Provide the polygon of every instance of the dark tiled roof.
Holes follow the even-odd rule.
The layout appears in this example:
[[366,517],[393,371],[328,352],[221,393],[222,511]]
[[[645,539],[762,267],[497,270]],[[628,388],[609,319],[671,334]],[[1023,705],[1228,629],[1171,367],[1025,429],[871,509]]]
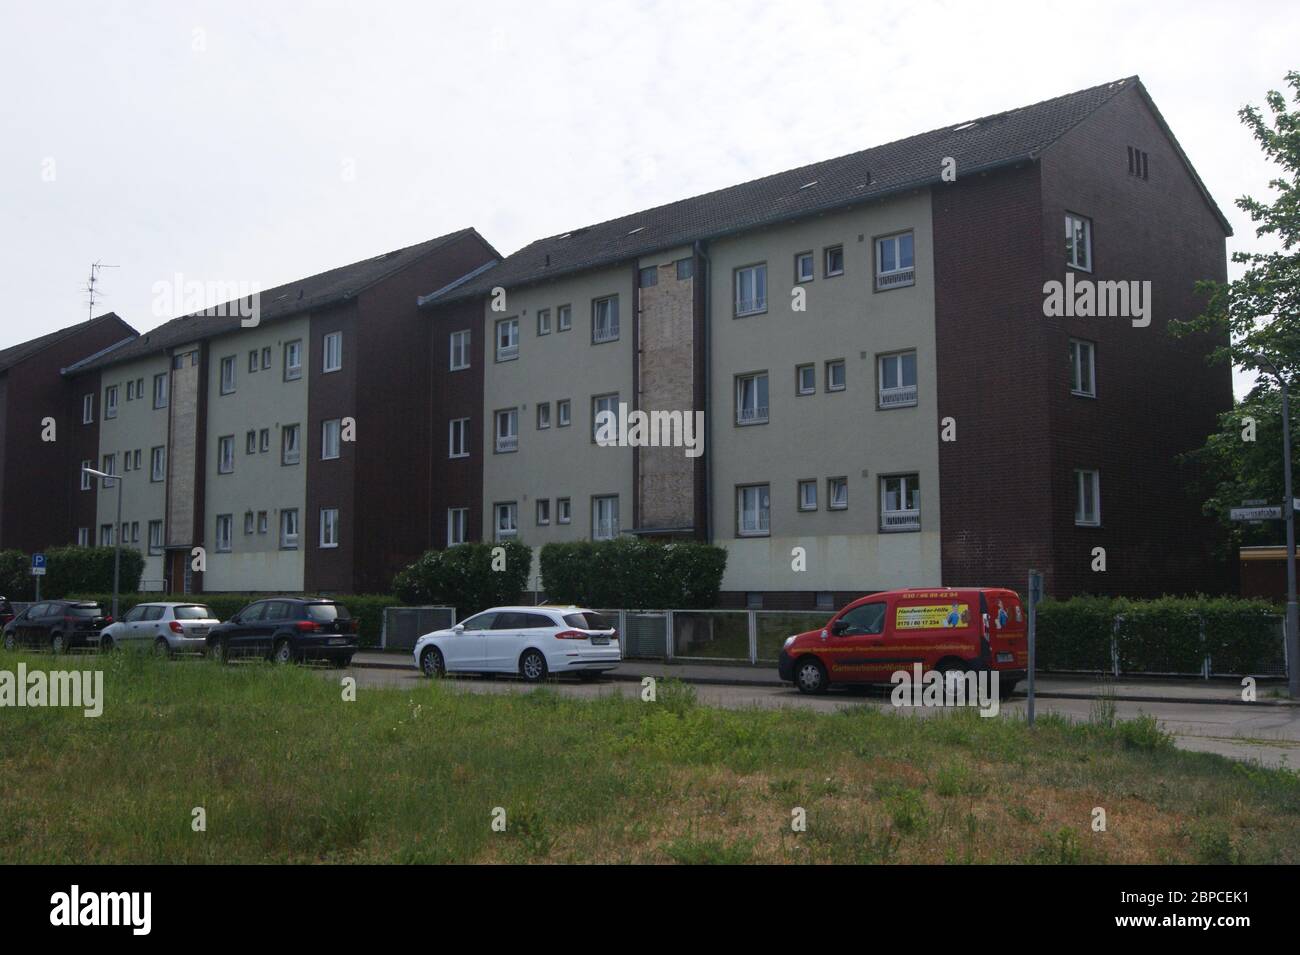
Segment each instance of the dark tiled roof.
[[3,372],[49,347],[89,329],[108,323],[121,323],[124,327],[124,334],[135,334],[133,330],[114,313],[110,312],[96,317],[88,321],[78,323],[37,338],[0,350],[0,372]]
[[[315,308],[319,308],[345,300],[413,263],[441,247],[461,238],[478,234],[472,227],[260,292],[260,324],[276,321]],[[141,358],[189,343],[235,331],[240,328],[240,318],[233,308],[229,317],[193,314],[174,319],[143,334],[134,342],[73,366],[64,373],[76,373]]]
[[497,286],[512,287],[622,261],[633,257],[843,207],[938,182],[943,157],[955,157],[959,176],[1031,159],[1122,90],[1142,84],[1135,76],[1027,106],[958,124],[640,212],[530,243],[478,278],[421,300],[440,304],[482,294]]

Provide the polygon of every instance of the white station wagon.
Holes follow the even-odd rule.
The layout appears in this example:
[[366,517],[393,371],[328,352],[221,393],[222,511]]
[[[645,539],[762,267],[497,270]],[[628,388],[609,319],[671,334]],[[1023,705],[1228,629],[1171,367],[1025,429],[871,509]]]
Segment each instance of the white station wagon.
[[449,672],[517,673],[528,682],[540,682],[550,674],[573,673],[584,679],[594,679],[602,672],[617,667],[621,658],[617,630],[598,612],[578,607],[523,606],[491,608],[449,628],[420,636],[414,648],[415,665],[428,677],[439,677]]
[[99,644],[102,651],[120,648],[136,648],[151,649],[162,656],[177,652],[203,652],[209,630],[221,623],[205,604],[159,602],[137,604],[118,621],[105,628],[100,635]]

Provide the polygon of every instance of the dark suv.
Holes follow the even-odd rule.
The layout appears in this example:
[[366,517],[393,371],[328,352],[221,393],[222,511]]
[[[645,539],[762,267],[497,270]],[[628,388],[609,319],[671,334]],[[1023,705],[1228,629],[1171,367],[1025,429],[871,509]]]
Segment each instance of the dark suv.
[[247,606],[228,621],[212,628],[205,640],[209,657],[222,662],[238,657],[259,656],[283,663],[307,660],[326,660],[337,666],[347,666],[358,648],[357,625],[344,606],[326,598],[275,597],[257,601]]
[[53,653],[62,653],[76,647],[98,646],[102,629],[113,622],[97,603],[85,601],[55,600],[34,603],[3,627],[4,648],[12,650],[21,645],[48,647]]

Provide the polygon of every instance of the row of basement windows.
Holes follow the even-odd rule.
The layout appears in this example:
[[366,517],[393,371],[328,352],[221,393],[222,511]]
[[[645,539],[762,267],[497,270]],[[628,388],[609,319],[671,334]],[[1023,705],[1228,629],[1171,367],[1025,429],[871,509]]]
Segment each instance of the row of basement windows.
[[[884,532],[911,532],[921,530],[920,488],[917,474],[900,474],[880,477],[879,531]],[[771,489],[769,484],[748,484],[735,487],[735,537],[770,537]],[[847,475],[825,478],[826,510],[846,512],[849,508],[848,480]],[[796,484],[795,509],[802,513],[819,511],[818,495],[821,483],[817,478],[800,479]]]
[[[620,534],[619,497],[615,495],[592,495],[591,500],[591,521],[590,536],[592,540],[612,540]],[[553,521],[558,524],[567,525],[572,523],[572,502],[570,497],[556,497],[553,511],[551,498],[542,498],[534,501],[534,518],[536,527],[549,526]],[[514,539],[518,536],[519,526],[518,502],[504,501],[493,504],[493,539],[497,541]],[[448,512],[449,545],[463,542],[468,512],[467,508],[452,508]]]
[[[918,402],[916,351],[905,351],[877,356],[877,407],[882,410],[913,406]],[[744,373],[735,376],[735,420],[738,425],[761,424],[769,421],[769,375],[767,371]],[[847,390],[846,363],[842,358],[824,362],[823,380],[825,392],[833,393]],[[814,362],[795,366],[795,395],[801,397],[817,393],[817,366]]]
[[[281,426],[281,465],[286,466],[297,465],[301,460],[301,425],[295,424]],[[326,419],[322,425],[321,460],[334,460],[340,458],[341,436],[341,419]],[[235,466],[235,435],[226,435],[218,438],[218,474],[233,474]],[[245,435],[245,454],[251,455],[269,452],[271,443],[270,428],[249,429]]]

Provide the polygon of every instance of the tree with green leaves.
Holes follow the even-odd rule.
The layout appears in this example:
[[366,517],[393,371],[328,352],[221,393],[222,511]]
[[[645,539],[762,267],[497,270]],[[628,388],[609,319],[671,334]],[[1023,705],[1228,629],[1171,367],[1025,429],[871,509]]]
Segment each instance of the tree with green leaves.
[[1234,203],[1254,221],[1257,240],[1268,240],[1278,248],[1265,252],[1237,251],[1231,259],[1246,268],[1241,276],[1229,282],[1201,281],[1196,287],[1207,303],[1201,315],[1171,325],[1174,335],[1210,332],[1221,342],[1209,359],[1261,372],[1253,389],[1231,411],[1220,416],[1220,430],[1209,438],[1205,446],[1186,456],[1207,483],[1205,510],[1227,524],[1238,543],[1275,543],[1281,531],[1278,523],[1255,526],[1228,523],[1228,509],[1252,498],[1278,503],[1283,499],[1281,394],[1277,375],[1285,376],[1291,395],[1293,458],[1300,458],[1294,442],[1300,384],[1300,72],[1292,71],[1285,75],[1296,109],[1289,109],[1285,95],[1271,90],[1265,98],[1270,117],[1254,106],[1245,106],[1238,115],[1279,173],[1268,183],[1274,194],[1269,203],[1244,195]]

